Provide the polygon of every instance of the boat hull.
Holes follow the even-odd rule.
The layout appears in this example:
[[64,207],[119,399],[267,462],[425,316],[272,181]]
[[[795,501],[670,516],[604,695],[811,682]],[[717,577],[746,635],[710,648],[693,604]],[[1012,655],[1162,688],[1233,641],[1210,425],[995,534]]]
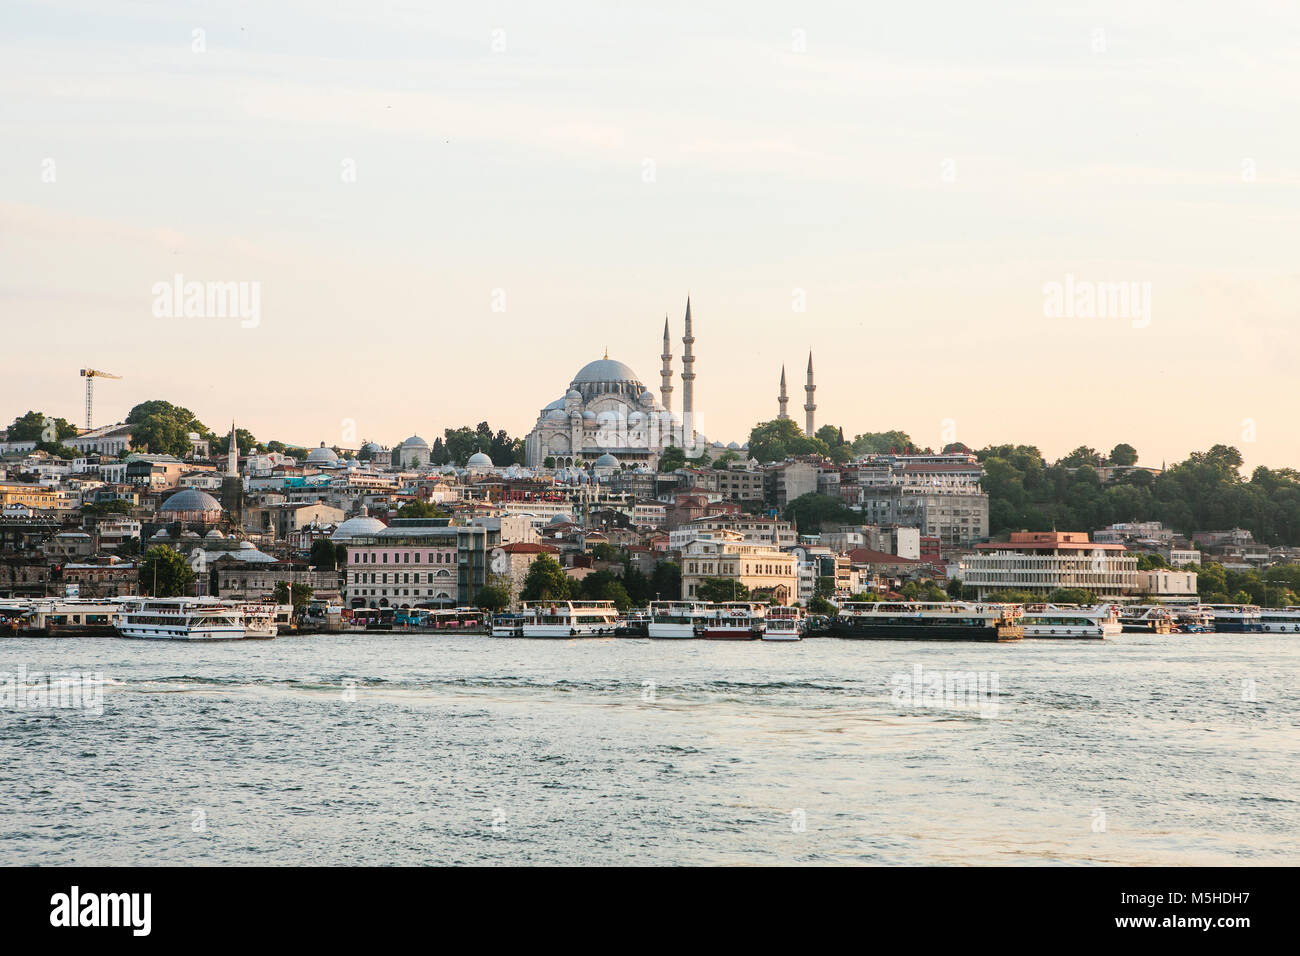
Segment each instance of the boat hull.
[[829,629],[830,636],[855,639],[960,641],[983,642],[1000,642],[1020,640],[1025,634],[1019,625],[976,626],[962,625],[887,623],[858,624],[848,623],[833,623]]
[[695,626],[690,623],[677,623],[651,622],[648,626],[648,637],[660,639],[691,639],[695,637]]

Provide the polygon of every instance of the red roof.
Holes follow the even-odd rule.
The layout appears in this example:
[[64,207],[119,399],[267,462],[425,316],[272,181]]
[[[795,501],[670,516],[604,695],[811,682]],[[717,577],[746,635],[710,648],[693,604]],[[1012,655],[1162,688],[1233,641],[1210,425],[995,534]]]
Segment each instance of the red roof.
[[553,554],[558,553],[558,549],[550,546],[533,543],[516,542],[500,546],[500,550],[510,554],[531,554],[548,553]]

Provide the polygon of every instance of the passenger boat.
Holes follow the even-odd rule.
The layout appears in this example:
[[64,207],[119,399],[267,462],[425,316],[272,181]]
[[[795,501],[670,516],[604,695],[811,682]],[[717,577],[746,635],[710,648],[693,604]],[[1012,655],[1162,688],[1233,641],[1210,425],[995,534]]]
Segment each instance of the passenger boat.
[[1260,606],[1250,605],[1210,604],[1201,606],[1208,609],[1213,613],[1213,625],[1216,632],[1223,633],[1262,633],[1262,614]]
[[715,640],[751,640],[760,638],[765,630],[764,605],[745,602],[730,602],[713,605],[705,610],[697,619],[696,632],[700,638]]
[[618,636],[637,637],[647,637],[652,614],[648,608],[630,610],[624,617],[623,621],[616,627],[615,632]]
[[772,606],[765,611],[765,629],[762,634],[762,639],[766,641],[800,641],[803,624],[802,614],[799,608],[779,606]]
[[497,637],[523,637],[523,629],[525,621],[531,619],[530,615],[515,613],[504,613],[496,615],[492,620],[490,628],[490,635]]
[[240,609],[243,619],[245,632],[244,636],[248,638],[262,638],[267,639],[276,637],[279,630],[279,606],[273,603],[267,604],[247,603],[242,605]]
[[42,600],[36,599],[17,615],[16,633],[23,636],[111,636],[116,634],[115,618],[123,606],[121,600],[62,599]]
[[1174,625],[1180,633],[1206,633],[1214,631],[1214,614],[1208,607],[1200,605],[1192,605],[1174,609]]
[[1261,610],[1261,625],[1263,633],[1300,633],[1300,607],[1294,606],[1283,608],[1265,608]]
[[522,627],[522,636],[530,638],[557,638],[612,635],[618,624],[618,611],[612,601],[541,601],[524,603],[522,611],[525,617]]
[[676,601],[654,601],[649,606],[650,618],[647,627],[647,633],[650,638],[682,639],[695,637],[697,626],[705,615],[711,612],[712,606],[706,602]]
[[1020,621],[1021,610],[1015,605],[992,603],[951,602],[845,602],[828,628],[832,636],[851,638],[921,640],[1015,641],[1024,636]]
[[239,607],[228,605],[213,598],[144,598],[127,602],[117,616],[116,624],[118,632],[124,637],[132,638],[200,641],[245,639],[246,635],[242,612]]
[[1044,604],[1026,606],[1022,619],[1024,638],[1080,638],[1103,639],[1120,635],[1123,631],[1117,607],[1109,604],[1090,606]]
[[1159,605],[1129,605],[1120,609],[1119,619],[1124,633],[1151,633],[1165,635],[1173,632],[1173,616],[1169,608]]

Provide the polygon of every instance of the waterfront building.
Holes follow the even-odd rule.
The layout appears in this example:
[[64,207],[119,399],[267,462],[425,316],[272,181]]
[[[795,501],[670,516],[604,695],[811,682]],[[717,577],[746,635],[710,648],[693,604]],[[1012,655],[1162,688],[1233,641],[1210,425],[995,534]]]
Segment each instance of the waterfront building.
[[769,545],[745,543],[743,535],[729,530],[698,535],[681,550],[682,596],[683,600],[696,600],[699,584],[710,577],[727,579],[748,590],[752,599],[759,600],[770,598],[776,603],[786,605],[796,598],[798,580],[795,556]]
[[500,542],[500,531],[479,526],[451,525],[448,518],[396,518],[384,529],[352,536],[348,544],[344,597],[354,607],[414,606],[420,604],[451,606],[469,605],[488,579],[488,555]]
[[961,562],[961,578],[964,585],[976,588],[981,601],[993,592],[1004,590],[1029,591],[1045,595],[1058,588],[1078,588],[1092,591],[1102,600],[1117,600],[1138,590],[1137,557],[1118,544],[1091,542],[1086,532],[1012,532],[1009,542],[978,544],[975,553]]

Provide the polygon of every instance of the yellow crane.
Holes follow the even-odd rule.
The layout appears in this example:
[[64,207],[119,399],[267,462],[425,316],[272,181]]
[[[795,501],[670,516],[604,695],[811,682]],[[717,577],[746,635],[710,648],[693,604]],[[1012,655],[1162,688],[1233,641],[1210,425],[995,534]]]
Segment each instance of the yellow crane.
[[86,431],[90,431],[93,426],[93,387],[95,378],[121,379],[122,376],[99,370],[84,368],[80,370],[80,375],[86,379],[85,420]]

